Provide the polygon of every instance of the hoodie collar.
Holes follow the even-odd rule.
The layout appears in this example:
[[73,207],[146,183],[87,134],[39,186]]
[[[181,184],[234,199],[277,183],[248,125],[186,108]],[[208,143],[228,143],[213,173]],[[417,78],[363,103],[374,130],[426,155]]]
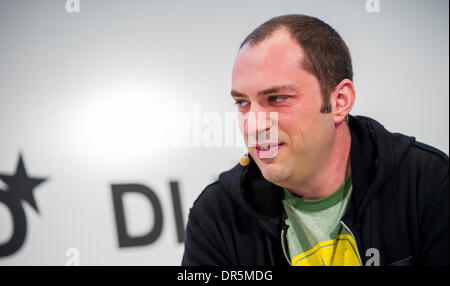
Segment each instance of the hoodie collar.
[[219,181],[230,196],[247,214],[253,218],[260,227],[275,237],[279,239],[279,232],[285,217],[282,206],[281,201],[283,193],[282,188],[266,180],[262,175],[252,157],[248,155],[250,159],[250,163],[245,167],[238,164],[230,171],[222,173],[219,177]]
[[345,215],[346,219],[352,216],[352,220],[356,223],[360,220],[363,213],[372,198],[383,186],[392,175],[395,169],[397,169],[406,155],[415,138],[396,133],[391,133],[384,128],[380,123],[370,118],[362,116],[349,116],[349,125],[351,136],[351,163],[353,190],[352,200],[351,205],[354,207]]

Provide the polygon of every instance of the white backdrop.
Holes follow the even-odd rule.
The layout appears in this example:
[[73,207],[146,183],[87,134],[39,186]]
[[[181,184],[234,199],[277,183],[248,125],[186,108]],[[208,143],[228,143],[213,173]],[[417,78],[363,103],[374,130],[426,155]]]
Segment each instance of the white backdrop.
[[[179,242],[170,182],[178,182],[183,222],[186,223],[189,209],[200,192],[223,171],[232,167],[246,151],[241,147],[174,147],[169,140],[174,131],[167,123],[173,114],[187,113],[190,128],[205,130],[207,122],[194,127],[193,110],[200,105],[202,113],[215,112],[223,115],[235,110],[229,94],[232,64],[240,43],[255,27],[272,17],[284,14],[299,13],[318,17],[333,26],[348,44],[353,60],[357,100],[352,113],[373,117],[390,130],[414,136],[419,140],[449,153],[449,2],[445,0],[400,1],[380,0],[378,8],[366,9],[367,0],[264,1],[260,0],[218,1],[196,0],[188,1],[80,0],[79,12],[66,10],[66,0],[1,0],[0,5],[0,176],[0,193],[0,246],[5,245],[19,228],[14,226],[11,205],[20,196],[7,176],[15,176],[20,154],[28,177],[47,179],[31,189],[39,214],[23,199],[19,202],[26,215],[25,234],[15,234],[26,239],[12,254],[0,256],[0,265],[63,265],[72,263],[83,265],[180,265],[184,245]],[[137,246],[120,247],[114,210],[112,185],[139,184],[152,190],[161,206],[162,229],[153,242]],[[147,197],[137,193],[128,193],[123,200],[126,227],[130,237],[148,234],[155,224],[154,206]]]

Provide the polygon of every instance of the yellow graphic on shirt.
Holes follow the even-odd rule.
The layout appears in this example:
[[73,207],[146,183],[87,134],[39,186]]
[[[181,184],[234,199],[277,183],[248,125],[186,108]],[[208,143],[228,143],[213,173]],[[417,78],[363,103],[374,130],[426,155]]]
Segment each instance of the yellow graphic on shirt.
[[350,235],[346,234],[340,234],[335,239],[321,242],[311,249],[294,257],[291,262],[293,266],[359,266],[361,265],[358,252],[354,238]]

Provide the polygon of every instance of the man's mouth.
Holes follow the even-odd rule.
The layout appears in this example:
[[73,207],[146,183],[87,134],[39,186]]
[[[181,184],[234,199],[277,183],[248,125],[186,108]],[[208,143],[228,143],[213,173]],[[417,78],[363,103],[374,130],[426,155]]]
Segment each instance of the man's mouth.
[[257,157],[264,159],[265,158],[273,158],[277,155],[279,150],[283,145],[283,143],[257,143],[256,146],[256,153]]
[[256,145],[256,149],[260,151],[266,151],[273,148],[278,148],[276,147],[281,146],[284,144],[282,143],[265,143],[261,144],[258,144]]

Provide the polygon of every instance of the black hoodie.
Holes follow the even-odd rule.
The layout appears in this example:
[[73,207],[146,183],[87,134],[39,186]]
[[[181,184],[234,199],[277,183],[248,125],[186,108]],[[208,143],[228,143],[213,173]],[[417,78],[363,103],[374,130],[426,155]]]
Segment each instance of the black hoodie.
[[[349,116],[349,124],[351,135],[351,163],[353,190],[348,207],[341,221],[348,228],[355,238],[360,256],[363,265],[448,265],[449,257],[449,173],[448,156],[434,148],[416,141],[413,137],[388,132],[382,125],[370,118],[359,116]],[[286,216],[281,202],[283,193],[281,187],[266,181],[252,159],[246,167],[238,165],[220,175],[219,180],[205,188],[191,208],[186,233],[185,251],[181,265],[288,265],[285,235],[287,227],[285,223]]]

